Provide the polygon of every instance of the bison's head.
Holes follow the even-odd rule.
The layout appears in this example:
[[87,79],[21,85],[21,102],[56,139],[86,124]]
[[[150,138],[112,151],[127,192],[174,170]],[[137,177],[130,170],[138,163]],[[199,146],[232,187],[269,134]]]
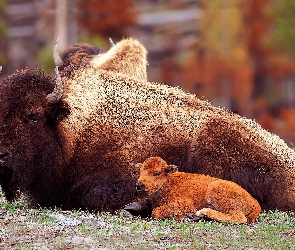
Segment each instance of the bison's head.
[[58,204],[60,193],[61,183],[64,183],[63,179],[66,157],[67,148],[64,137],[59,125],[71,112],[68,104],[63,100],[64,88],[60,75],[65,76],[71,75],[75,70],[88,64],[93,57],[102,51],[97,47],[85,44],[76,44],[71,46],[67,49],[59,56],[56,43],[54,50],[54,60],[56,65],[54,77],[46,75],[40,70],[33,70],[29,69],[18,71],[4,79],[0,86],[0,180],[2,188],[8,200],[14,199],[19,190],[22,192],[31,191],[37,192],[30,196],[41,205],[51,205],[52,201],[47,197],[52,197],[54,204]]
[[149,196],[151,196],[158,193],[166,183],[167,181],[167,176],[172,173],[177,171],[177,167],[174,165],[168,165],[162,158],[158,157],[151,157],[146,160],[145,160],[140,169],[140,176],[136,185],[136,188],[139,193],[142,192],[146,193]]
[[[50,170],[50,168],[57,168],[63,163],[61,140],[62,139],[58,133],[57,124],[67,116],[70,111],[67,105],[60,99],[59,88],[56,88],[56,79],[52,76],[47,76],[40,70],[27,70],[18,71],[4,79],[0,86],[0,179],[3,190],[8,200],[14,199],[18,190],[22,191],[43,189],[41,181],[51,183],[54,178],[59,179],[59,173]],[[45,190],[45,194],[50,191]]]

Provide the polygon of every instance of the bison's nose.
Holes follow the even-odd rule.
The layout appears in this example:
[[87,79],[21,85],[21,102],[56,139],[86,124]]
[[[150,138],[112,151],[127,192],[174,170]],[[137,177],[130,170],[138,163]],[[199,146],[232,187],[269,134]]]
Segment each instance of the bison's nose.
[[6,160],[4,159],[10,154],[5,150],[0,148],[0,161]]
[[138,182],[137,184],[136,182],[136,190],[139,191],[144,191],[145,187],[145,186],[142,182]]

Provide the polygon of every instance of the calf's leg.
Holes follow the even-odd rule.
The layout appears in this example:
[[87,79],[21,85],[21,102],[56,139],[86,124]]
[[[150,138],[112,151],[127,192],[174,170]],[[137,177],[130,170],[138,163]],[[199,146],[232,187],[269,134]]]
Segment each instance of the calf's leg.
[[245,190],[235,183],[223,180],[218,180],[211,183],[208,187],[205,199],[208,205],[208,208],[204,208],[198,211],[197,211],[196,215],[200,217],[207,217],[221,222],[242,223],[252,223],[257,217],[261,210],[260,206],[256,200]]
[[180,201],[176,201],[154,208],[152,212],[152,216],[153,218],[162,219],[174,219],[179,221],[183,219],[188,218],[188,214],[192,214],[195,213],[195,208],[193,203],[189,200],[182,200]]
[[197,211],[196,214],[199,217],[204,217],[209,218],[215,220],[219,222],[241,223],[247,223],[247,219],[245,215],[240,211],[238,210],[232,211],[229,213],[228,214],[221,212],[215,210],[210,208],[204,208],[202,209]]

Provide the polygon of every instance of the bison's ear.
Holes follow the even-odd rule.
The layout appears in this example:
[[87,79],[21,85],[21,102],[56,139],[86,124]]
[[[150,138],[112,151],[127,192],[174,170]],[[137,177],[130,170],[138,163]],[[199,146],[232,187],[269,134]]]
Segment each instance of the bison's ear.
[[129,77],[136,78],[141,81],[147,81],[146,67],[147,63],[147,52],[143,45],[137,40],[132,38],[122,40],[116,44],[108,51],[104,54],[101,54],[94,57],[91,62],[92,66],[98,69],[101,69],[111,71],[115,73],[121,73]]
[[178,167],[174,165],[167,165],[167,167],[165,169],[165,173],[168,174],[173,173],[177,171],[178,171]]
[[142,167],[142,163],[136,163],[134,166],[137,168],[141,168]]
[[48,120],[51,125],[55,125],[57,124],[65,118],[70,114],[70,109],[68,105],[68,104],[61,100],[56,103],[55,103],[50,106],[50,110],[48,116]]

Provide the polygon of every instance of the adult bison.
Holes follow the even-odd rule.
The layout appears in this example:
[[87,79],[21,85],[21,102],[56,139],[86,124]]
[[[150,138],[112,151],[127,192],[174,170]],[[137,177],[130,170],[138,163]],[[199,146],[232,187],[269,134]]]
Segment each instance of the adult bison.
[[135,163],[140,162],[151,156],[159,156],[169,163],[179,166],[180,171],[202,173],[236,182],[256,198],[264,208],[295,209],[295,153],[278,137],[264,130],[255,122],[213,106],[191,94],[186,93],[179,89],[160,84],[148,82],[146,75],[146,50],[136,39],[125,39],[115,45],[105,53],[94,47],[85,44],[72,46],[61,55],[61,59],[56,58],[60,72],[56,76],[46,75],[41,71],[27,69],[16,72],[4,80],[0,87],[0,179],[6,198],[10,201],[16,198],[19,193],[24,193],[30,198],[32,205],[50,206],[57,205],[66,208],[79,207],[100,210],[113,211],[132,201],[135,197],[135,184],[139,174],[139,170]]

